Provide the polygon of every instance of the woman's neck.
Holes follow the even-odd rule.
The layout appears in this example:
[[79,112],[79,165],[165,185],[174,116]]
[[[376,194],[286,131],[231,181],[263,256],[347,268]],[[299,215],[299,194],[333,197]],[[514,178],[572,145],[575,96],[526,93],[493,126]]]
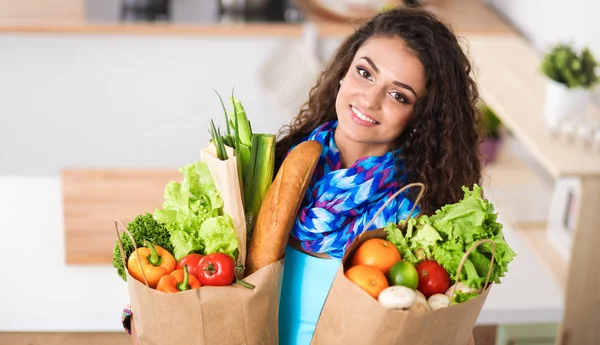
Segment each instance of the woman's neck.
[[388,144],[368,144],[352,141],[344,136],[336,130],[334,137],[336,145],[339,151],[341,168],[345,169],[353,165],[358,160],[365,157],[376,156],[381,156],[387,153],[390,148]]

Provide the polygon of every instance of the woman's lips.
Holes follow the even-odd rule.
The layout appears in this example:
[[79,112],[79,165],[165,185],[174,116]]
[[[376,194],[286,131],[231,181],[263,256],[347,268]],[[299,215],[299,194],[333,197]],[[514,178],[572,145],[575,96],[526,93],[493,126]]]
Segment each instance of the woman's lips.
[[378,125],[379,123],[360,110],[350,105],[349,109],[350,115],[350,116],[354,122],[362,126],[368,127],[372,127]]

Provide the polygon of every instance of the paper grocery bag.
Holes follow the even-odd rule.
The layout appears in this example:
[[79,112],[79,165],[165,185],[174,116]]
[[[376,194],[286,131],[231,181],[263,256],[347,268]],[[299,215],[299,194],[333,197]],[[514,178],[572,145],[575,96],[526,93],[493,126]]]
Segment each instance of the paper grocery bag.
[[477,319],[491,288],[491,284],[479,296],[466,302],[435,310],[423,311],[410,311],[387,309],[350,280],[345,277],[344,268],[349,267],[350,259],[355,249],[365,241],[371,238],[386,238],[386,233],[382,228],[366,232],[357,237],[346,252],[339,270],[336,275],[318,321],[311,345],[362,345],[367,344],[390,345],[466,345],[471,335]]
[[[278,345],[278,311],[283,265],[283,259],[259,270],[243,279],[256,287],[252,290],[237,284],[226,286],[203,286],[197,289],[174,293],[166,293],[150,288],[146,284],[135,279],[126,271],[127,281],[138,341],[142,345]],[[127,229],[120,222],[115,226],[120,226],[128,233]],[[117,228],[117,234],[120,244],[120,234]]]
[[254,291],[238,285],[220,287],[204,286],[194,290],[168,294],[149,288],[127,274],[127,278],[136,331],[141,345],[278,345],[278,306],[281,277],[283,270],[283,260],[262,268],[243,280],[256,286]]
[[[241,192],[241,183],[236,183],[232,181],[241,181],[241,176],[238,171],[237,159],[234,150],[226,145],[225,148],[228,156],[228,160],[220,160],[217,156],[215,146],[211,144],[201,150],[201,159],[206,162],[217,189],[224,203],[224,211],[232,217],[239,244],[239,252],[237,264],[241,266],[245,266],[247,242],[247,233],[244,209],[243,206],[243,198]],[[242,270],[237,273],[241,274]]]

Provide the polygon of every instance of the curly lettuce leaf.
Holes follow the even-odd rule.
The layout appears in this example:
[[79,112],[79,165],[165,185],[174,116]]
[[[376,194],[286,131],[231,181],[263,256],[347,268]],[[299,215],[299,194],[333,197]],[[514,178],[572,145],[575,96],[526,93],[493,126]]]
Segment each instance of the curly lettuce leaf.
[[459,303],[463,303],[472,299],[480,295],[476,292],[463,292],[459,290],[457,290],[450,304],[451,305],[457,304]]
[[432,249],[436,246],[437,242],[442,241],[442,238],[438,232],[429,224],[425,223],[412,237],[409,245],[412,251],[415,252],[420,259],[427,258],[431,257],[432,253]]
[[391,223],[383,227],[387,234],[387,240],[391,242],[399,251],[403,259],[412,263],[415,264],[419,262],[417,258],[412,252],[401,230],[395,225],[395,224]]
[[[502,231],[502,225],[497,220],[497,215],[492,204],[487,200],[483,196],[481,187],[475,184],[471,190],[463,186],[464,198],[457,203],[445,205],[439,209],[431,216],[422,216],[417,219],[411,219],[406,222],[406,231],[405,236],[399,231],[388,231],[388,239],[399,249],[401,253],[409,251],[417,258],[417,263],[426,259],[433,259],[446,269],[453,283],[455,279],[458,267],[464,255],[473,244],[483,239],[491,239],[496,247],[496,254],[490,277],[491,282],[500,283],[500,279],[508,270],[508,265],[514,258],[516,254],[505,241]],[[465,262],[460,278],[463,283],[472,288],[478,288],[482,287],[490,267],[492,249],[490,243],[484,243],[473,250]]]
[[199,235],[202,240],[205,254],[219,252],[227,254],[236,260],[239,253],[238,241],[231,216],[227,214],[226,215],[208,219],[202,224],[199,231]]
[[183,174],[183,180],[179,182],[171,181],[165,187],[163,204],[161,209],[156,209],[154,213],[154,219],[159,223],[164,225],[170,234],[170,239],[174,249],[173,254],[177,260],[188,254],[195,252],[201,253],[206,255],[218,250],[226,253],[237,259],[238,243],[232,221],[228,223],[223,221],[224,212],[223,208],[224,203],[214,183],[206,162],[199,161],[183,166],[180,170]]
[[173,255],[178,260],[191,253],[199,253],[203,248],[202,241],[197,232],[176,231],[172,233],[171,238],[171,242],[174,248]]

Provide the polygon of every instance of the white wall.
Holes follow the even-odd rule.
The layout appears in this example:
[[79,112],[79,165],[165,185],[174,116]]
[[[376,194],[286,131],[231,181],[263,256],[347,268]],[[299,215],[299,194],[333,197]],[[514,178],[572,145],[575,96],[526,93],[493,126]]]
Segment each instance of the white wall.
[[55,175],[64,167],[178,167],[198,156],[198,151],[209,139],[208,128],[211,117],[218,124],[224,125],[223,111],[213,88],[226,98],[235,85],[235,95],[241,99],[256,132],[276,132],[281,125],[288,123],[293,113],[280,110],[264,93],[257,78],[258,72],[266,58],[276,49],[283,39],[276,37],[241,38],[228,36],[218,37],[87,35],[0,35],[0,175]]
[[[551,49],[552,45],[562,41],[574,43],[577,47],[588,46],[595,55],[596,59],[600,64],[600,22],[599,18],[600,12],[600,1],[594,0],[573,0],[569,1],[555,0],[486,0],[524,35],[541,54]],[[598,105],[600,105],[600,86],[595,90],[595,98]]]
[[553,0],[486,0],[520,30],[532,43],[538,50],[543,50],[560,41],[571,41],[578,45],[587,44],[600,57],[600,23],[597,18],[600,13],[600,2],[593,0],[573,0],[569,1]]

